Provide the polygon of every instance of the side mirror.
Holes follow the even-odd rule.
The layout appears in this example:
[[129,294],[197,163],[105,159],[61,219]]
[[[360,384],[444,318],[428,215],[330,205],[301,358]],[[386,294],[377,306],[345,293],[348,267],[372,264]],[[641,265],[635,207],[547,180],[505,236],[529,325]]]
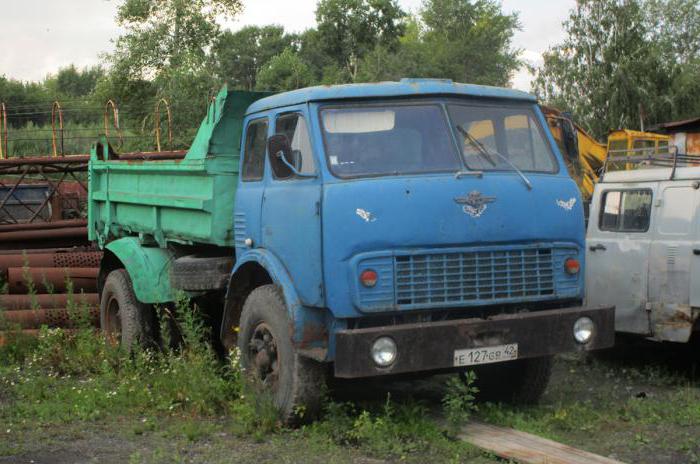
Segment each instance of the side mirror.
[[563,113],[564,118],[561,120],[561,125],[564,149],[565,149],[565,155],[570,162],[577,163],[579,162],[579,157],[578,134],[570,113]]
[[301,174],[302,161],[301,152],[297,150],[292,150],[290,142],[285,134],[276,134],[268,138],[268,151],[271,164],[275,173],[278,178],[285,179],[293,176],[302,177],[315,177],[315,174]]

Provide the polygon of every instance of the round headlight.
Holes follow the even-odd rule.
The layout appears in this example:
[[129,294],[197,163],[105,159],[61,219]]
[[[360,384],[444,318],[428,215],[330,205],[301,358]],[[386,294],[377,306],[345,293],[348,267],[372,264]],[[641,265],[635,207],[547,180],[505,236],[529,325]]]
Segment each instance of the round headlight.
[[397,356],[397,347],[395,341],[389,337],[379,337],[373,344],[371,350],[371,356],[375,363],[380,367],[388,367],[394,362]]
[[573,329],[573,334],[576,341],[581,344],[585,344],[589,342],[592,338],[595,330],[595,324],[590,318],[586,317],[580,317],[575,323]]

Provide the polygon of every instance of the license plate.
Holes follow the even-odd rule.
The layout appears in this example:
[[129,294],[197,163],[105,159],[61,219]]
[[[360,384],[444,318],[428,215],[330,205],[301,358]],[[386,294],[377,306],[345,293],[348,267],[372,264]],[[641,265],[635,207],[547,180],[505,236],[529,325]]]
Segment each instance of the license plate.
[[454,367],[494,363],[518,359],[518,344],[503,345],[470,349],[455,350],[454,355]]

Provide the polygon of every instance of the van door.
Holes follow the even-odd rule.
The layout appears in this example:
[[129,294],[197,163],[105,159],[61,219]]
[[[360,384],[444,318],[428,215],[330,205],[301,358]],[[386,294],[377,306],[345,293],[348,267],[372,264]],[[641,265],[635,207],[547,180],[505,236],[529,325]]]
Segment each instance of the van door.
[[586,265],[586,301],[589,306],[615,305],[616,309],[616,331],[648,335],[650,331],[650,323],[647,308],[648,265],[651,236],[650,230],[653,194],[653,187],[634,188],[606,186],[596,191],[591,208],[587,238]]
[[691,266],[699,257],[693,254],[694,245],[693,238],[697,190],[693,188],[692,181],[674,181],[661,184],[660,204],[650,254],[650,276],[649,297],[652,307],[653,338],[660,340],[687,342],[692,332],[692,314],[690,306],[691,280]]

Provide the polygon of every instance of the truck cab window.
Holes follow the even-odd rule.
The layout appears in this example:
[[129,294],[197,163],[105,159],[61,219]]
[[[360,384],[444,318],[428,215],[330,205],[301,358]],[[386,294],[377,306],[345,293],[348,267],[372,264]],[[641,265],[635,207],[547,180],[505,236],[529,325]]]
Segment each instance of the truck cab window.
[[264,162],[266,150],[267,134],[268,125],[266,120],[262,119],[261,120],[253,121],[249,124],[247,129],[242,174],[243,181],[258,181],[263,178],[264,170]]
[[437,104],[426,104],[422,105],[385,105],[380,107],[364,106],[329,108],[321,111],[328,164],[333,174],[341,178],[364,177],[441,172],[457,172],[460,168],[459,160],[455,155],[453,143],[445,115]]
[[611,191],[605,192],[602,199],[601,212],[599,224],[599,229],[603,231],[622,232],[645,232],[649,229],[652,198],[652,192],[649,190],[628,190],[626,191]]
[[460,146],[467,166],[475,170],[510,170],[507,160],[519,169],[528,172],[555,173],[558,168],[552,151],[545,137],[543,129],[537,120],[534,111],[529,107],[524,106],[516,107],[497,107],[473,105],[465,103],[447,105],[453,126],[459,133]]
[[[315,166],[312,148],[307,126],[305,119],[301,114],[295,113],[280,116],[276,122],[276,133],[286,135],[291,147],[294,158],[297,162],[297,169],[302,174],[315,174]],[[286,179],[293,176],[288,167],[278,160],[274,159],[271,162],[273,173],[276,179]]]

